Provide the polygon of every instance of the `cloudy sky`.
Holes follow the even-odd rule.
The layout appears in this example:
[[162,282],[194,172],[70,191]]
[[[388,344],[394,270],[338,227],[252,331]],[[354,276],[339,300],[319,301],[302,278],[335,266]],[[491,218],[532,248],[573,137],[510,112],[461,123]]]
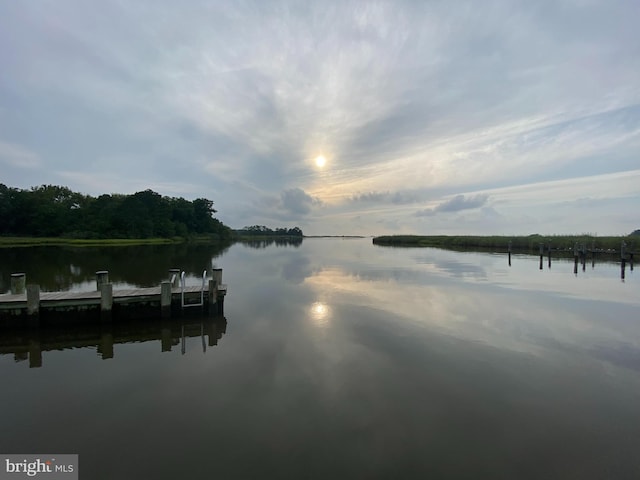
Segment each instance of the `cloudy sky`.
[[0,183],[19,188],[56,183],[87,194],[131,193],[149,188],[163,195],[213,199],[221,220],[235,229],[247,225],[300,226],[306,234],[493,234],[566,233],[624,234],[640,227],[640,7],[638,0],[326,1],[101,0],[0,0]]

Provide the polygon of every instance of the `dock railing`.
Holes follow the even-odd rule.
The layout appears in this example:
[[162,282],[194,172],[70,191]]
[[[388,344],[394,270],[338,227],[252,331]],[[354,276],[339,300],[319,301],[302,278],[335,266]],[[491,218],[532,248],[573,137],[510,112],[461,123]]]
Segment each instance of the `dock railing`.
[[184,298],[186,282],[185,279],[185,271],[182,271],[181,276],[181,308],[192,307],[204,307],[204,293],[207,276],[207,272],[205,268],[202,275],[202,282],[200,296],[200,303],[186,303]]

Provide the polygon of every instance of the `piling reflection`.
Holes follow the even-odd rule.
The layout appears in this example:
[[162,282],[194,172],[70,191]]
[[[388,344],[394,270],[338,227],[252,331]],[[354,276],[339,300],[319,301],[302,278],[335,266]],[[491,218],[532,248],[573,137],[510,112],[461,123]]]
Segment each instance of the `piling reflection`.
[[16,362],[28,361],[30,368],[43,367],[43,352],[82,348],[95,348],[102,359],[110,359],[115,357],[115,346],[121,344],[142,343],[160,341],[160,352],[169,352],[180,345],[182,355],[186,353],[186,339],[200,337],[202,341],[202,350],[206,353],[208,347],[215,347],[226,332],[227,320],[223,315],[215,317],[207,317],[172,319],[162,319],[134,322],[121,322],[67,326],[54,328],[50,327],[38,329],[18,329],[0,332],[0,355],[13,355]]
[[[599,264],[608,266],[619,263],[620,267],[620,280],[625,281],[627,265],[632,273],[635,265],[633,264],[634,254],[630,253],[627,257],[623,256],[617,261],[613,255],[605,255],[594,251],[586,250],[588,251],[576,250],[576,253],[571,257],[565,252],[554,257],[554,262],[565,263],[573,263],[573,272],[574,276],[578,276],[579,272],[587,273],[587,259],[590,254],[591,261],[590,264],[592,271]],[[547,268],[551,270],[552,264],[552,254],[550,248],[547,253]],[[543,270],[544,254],[539,254],[539,270]],[[512,253],[507,252],[508,266],[512,267]],[[520,258],[527,258],[532,256],[527,254],[520,254]]]

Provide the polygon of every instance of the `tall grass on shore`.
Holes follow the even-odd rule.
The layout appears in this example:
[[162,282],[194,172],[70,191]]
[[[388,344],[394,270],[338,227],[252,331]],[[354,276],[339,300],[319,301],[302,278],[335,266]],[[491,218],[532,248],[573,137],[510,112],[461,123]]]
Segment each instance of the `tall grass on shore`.
[[80,247],[89,246],[121,246],[144,245],[153,245],[174,244],[187,242],[194,243],[220,243],[220,238],[215,235],[196,235],[198,236],[163,238],[145,238],[141,239],[129,238],[89,239],[57,237],[24,237],[0,236],[0,248],[24,247],[37,246],[76,246]]
[[623,240],[631,247],[638,237],[628,236],[613,236],[599,237],[586,234],[582,235],[552,235],[544,236],[540,235],[518,236],[448,236],[444,235],[432,236],[410,235],[395,235],[374,237],[373,244],[384,246],[438,247],[445,248],[475,248],[492,249],[500,251],[507,251],[510,242],[513,250],[524,250],[537,251],[541,243],[555,250],[573,250],[575,244],[584,245],[587,249],[608,250],[615,251],[619,250]]

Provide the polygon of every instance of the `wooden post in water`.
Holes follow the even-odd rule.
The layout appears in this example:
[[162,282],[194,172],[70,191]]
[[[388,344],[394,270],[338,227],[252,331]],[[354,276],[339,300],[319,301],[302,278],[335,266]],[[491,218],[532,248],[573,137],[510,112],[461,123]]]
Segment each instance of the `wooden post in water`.
[[543,270],[543,261],[544,249],[544,245],[545,244],[541,243],[539,245],[539,256],[540,254],[539,260],[540,258],[539,265],[539,269],[542,270]]
[[111,319],[113,300],[113,287],[111,283],[104,283],[100,285],[101,299],[101,318],[103,321],[107,321]]
[[577,275],[578,271],[579,256],[578,255],[578,243],[576,242],[574,246],[574,274]]
[[25,294],[26,277],[26,273],[15,273],[11,274],[11,278],[10,289],[11,294]]
[[216,281],[217,285],[221,285],[222,283],[222,275],[223,269],[221,268],[214,268],[216,269],[212,269],[212,278]]
[[214,289],[214,293],[216,306],[214,312],[220,315],[224,314],[223,313],[224,303],[224,295],[218,295],[218,288],[222,283],[222,276],[223,268],[212,269],[212,276],[215,283]]
[[161,283],[161,318],[167,318],[171,316],[172,289],[172,283],[169,281],[165,281]]
[[511,265],[511,257],[512,245],[512,241],[509,241],[508,246],[508,263],[510,267]]
[[551,266],[551,245],[550,242],[547,246],[548,256],[548,267],[550,270]]
[[218,282],[212,278],[209,282],[209,313],[215,313],[218,307],[217,302],[218,304]]
[[620,255],[621,257],[621,279],[624,280],[625,278],[625,274],[626,262],[625,253],[626,244],[624,240],[621,243]]
[[27,314],[30,318],[30,326],[38,326],[39,322],[40,291],[39,285],[35,284],[30,284],[26,286],[27,304]]
[[101,285],[108,283],[109,283],[109,272],[105,270],[101,271],[97,271],[96,274],[96,289],[97,291],[101,291]]

